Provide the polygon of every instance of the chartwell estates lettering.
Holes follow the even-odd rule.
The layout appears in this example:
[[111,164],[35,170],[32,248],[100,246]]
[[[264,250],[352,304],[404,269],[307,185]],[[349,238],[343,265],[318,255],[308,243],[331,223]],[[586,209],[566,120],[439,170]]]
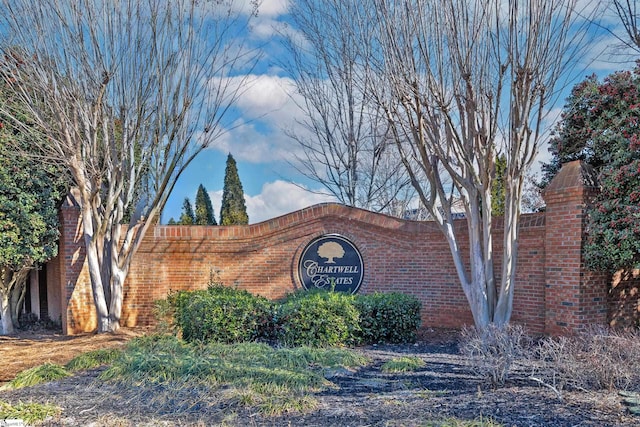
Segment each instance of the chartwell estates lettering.
[[318,289],[333,290],[352,294],[357,292],[362,282],[364,270],[361,254],[352,242],[340,235],[331,234],[318,237],[309,243],[302,253],[298,266],[298,274],[300,282],[305,289]]

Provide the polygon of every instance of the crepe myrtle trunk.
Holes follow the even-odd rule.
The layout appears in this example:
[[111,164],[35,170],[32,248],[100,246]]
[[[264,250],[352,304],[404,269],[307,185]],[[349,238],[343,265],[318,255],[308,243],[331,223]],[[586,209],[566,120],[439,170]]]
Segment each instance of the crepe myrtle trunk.
[[25,280],[28,276],[30,268],[25,268],[17,271],[4,267],[2,269],[0,288],[0,307],[1,327],[0,334],[12,334],[15,330],[15,326],[19,312],[19,307],[23,298]]
[[5,335],[12,334],[14,331],[14,326],[11,315],[10,304],[9,305],[10,297],[10,292],[2,287],[0,287],[0,313],[2,328],[2,334]]

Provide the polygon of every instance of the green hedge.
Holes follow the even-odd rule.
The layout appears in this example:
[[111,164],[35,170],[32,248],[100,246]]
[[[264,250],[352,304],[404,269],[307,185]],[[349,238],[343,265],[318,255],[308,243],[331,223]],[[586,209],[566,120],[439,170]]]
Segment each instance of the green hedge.
[[277,302],[271,302],[262,297],[253,295],[246,291],[214,284],[206,290],[176,292],[169,296],[161,313],[173,315],[173,321],[186,341],[211,341],[227,343],[260,340],[275,340],[282,345],[293,346],[305,345],[318,347],[381,343],[406,343],[415,342],[417,330],[420,324],[420,302],[413,296],[397,293],[378,293],[367,295],[350,295],[338,292],[316,291],[296,292]]
[[338,292],[329,292],[315,291],[313,292],[301,292],[293,294],[276,306],[277,340],[283,344],[289,346],[297,346],[304,345],[316,347],[350,345],[358,343],[359,329],[359,314],[354,304],[354,296]]
[[213,285],[206,290],[190,291],[180,291],[170,296],[170,303],[174,308],[175,323],[182,332],[182,337],[187,341],[199,341],[228,343],[250,341],[265,337],[272,329],[273,311],[271,302],[263,297],[253,295],[244,290],[240,290],[219,285]]
[[417,330],[420,326],[421,318],[420,314],[421,304],[414,296],[398,293],[375,293],[367,295],[359,295],[355,300],[355,305],[360,314],[361,342],[369,344],[378,343],[415,343]]

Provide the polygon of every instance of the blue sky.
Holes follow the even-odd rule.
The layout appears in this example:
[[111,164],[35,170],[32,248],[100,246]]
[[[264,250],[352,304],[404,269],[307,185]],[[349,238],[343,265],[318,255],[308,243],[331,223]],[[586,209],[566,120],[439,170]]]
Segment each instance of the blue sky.
[[[211,196],[215,214],[218,221],[227,154],[231,153],[236,161],[245,196],[250,223],[255,223],[315,204],[332,200],[320,186],[304,178],[289,163],[298,147],[294,141],[285,135],[285,130],[296,127],[296,118],[303,117],[292,98],[293,90],[292,82],[278,65],[284,52],[278,34],[282,31],[291,31],[285,25],[289,4],[289,0],[264,0],[247,36],[252,43],[263,46],[264,55],[250,77],[251,83],[239,98],[233,113],[225,122],[232,124],[233,129],[227,132],[211,147],[199,154],[180,177],[168,201],[162,216],[162,222],[166,223],[171,218],[179,219],[185,196],[193,202],[199,185],[203,184]],[[250,0],[240,0],[246,4]]]
[[[230,120],[234,128],[227,132],[210,148],[201,153],[188,167],[178,181],[161,217],[164,224],[171,218],[179,219],[184,198],[188,196],[193,203],[198,185],[203,184],[210,194],[217,220],[219,216],[226,158],[230,152],[237,162],[239,175],[243,185],[250,223],[255,223],[318,203],[332,200],[319,185],[304,178],[288,163],[294,160],[294,153],[299,149],[296,143],[285,134],[285,129],[296,129],[296,119],[302,119],[302,114],[294,101],[293,82],[278,65],[285,53],[278,35],[281,31],[294,31],[285,26],[290,0],[263,0],[258,13],[247,36],[252,43],[264,46],[264,56],[251,76],[252,84],[241,94]],[[627,58],[617,58],[617,64],[602,55],[597,58],[588,58],[581,76],[593,73],[603,76],[615,70],[631,68],[632,64]],[[591,53],[600,53],[615,42],[611,37],[605,37],[592,47]],[[549,117],[557,117],[561,111],[564,95]],[[545,160],[549,158],[546,148],[542,148],[538,160]],[[614,25],[617,20],[605,18],[603,22],[608,25]],[[570,89],[577,80],[566,88],[567,95]],[[240,0],[246,4],[250,0]]]

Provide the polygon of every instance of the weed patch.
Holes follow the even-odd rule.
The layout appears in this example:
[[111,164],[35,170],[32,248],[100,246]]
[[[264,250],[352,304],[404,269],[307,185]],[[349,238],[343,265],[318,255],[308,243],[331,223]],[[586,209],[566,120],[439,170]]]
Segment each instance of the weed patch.
[[66,369],[72,372],[96,368],[100,366],[111,364],[121,353],[121,350],[112,348],[110,349],[100,349],[87,352],[80,355],[74,358],[65,365]]
[[0,401],[0,420],[7,419],[17,419],[22,420],[28,424],[32,424],[38,422],[43,421],[48,418],[57,416],[61,411],[61,409],[51,404],[25,403],[18,403],[13,405],[6,402]]
[[395,358],[384,363],[381,368],[383,372],[391,373],[406,372],[411,372],[421,368],[425,366],[425,362],[421,358],[415,357],[398,357],[400,358]]
[[9,389],[16,389],[33,386],[38,384],[61,379],[70,376],[70,373],[62,366],[50,363],[45,363],[45,364],[20,372],[7,386],[3,386]]
[[308,347],[275,349],[265,344],[255,343],[223,344],[187,344],[171,336],[150,336],[132,340],[123,352],[101,376],[102,379],[128,385],[153,384],[164,386],[171,385],[168,389],[175,390],[175,384],[181,383],[186,387],[197,387],[214,390],[224,387],[226,395],[230,402],[243,406],[257,407],[262,414],[274,415],[292,411],[304,412],[313,409],[317,403],[309,393],[326,389],[332,385],[322,374],[322,368],[339,366],[346,367],[358,367],[367,363],[366,359],[347,349],[325,349]]

